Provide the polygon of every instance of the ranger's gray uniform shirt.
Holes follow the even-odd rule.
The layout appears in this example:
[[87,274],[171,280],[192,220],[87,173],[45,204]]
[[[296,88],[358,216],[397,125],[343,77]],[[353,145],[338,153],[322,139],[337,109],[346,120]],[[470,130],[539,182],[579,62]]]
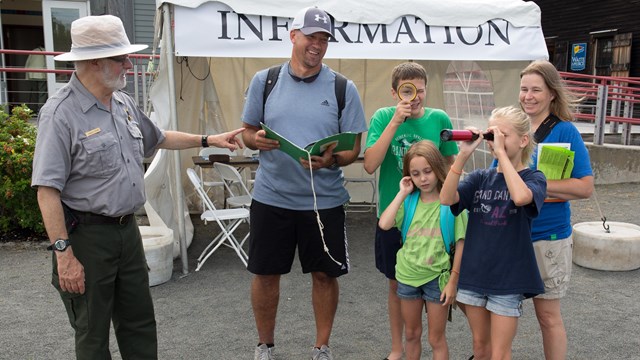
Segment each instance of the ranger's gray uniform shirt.
[[46,102],[38,117],[38,132],[33,163],[32,186],[45,186],[57,189],[61,192],[61,200],[72,209],[115,217],[132,213],[145,203],[143,158],[151,156],[158,144],[164,140],[164,133],[144,114],[127,94],[117,90],[111,97],[111,112],[83,86],[74,73],[70,81]]

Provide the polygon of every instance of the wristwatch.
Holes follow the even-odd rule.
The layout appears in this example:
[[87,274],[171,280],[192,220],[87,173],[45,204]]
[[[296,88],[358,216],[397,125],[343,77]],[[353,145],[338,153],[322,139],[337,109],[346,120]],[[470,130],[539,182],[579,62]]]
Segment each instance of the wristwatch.
[[201,146],[204,147],[209,147],[208,140],[208,136],[210,135],[202,135],[201,140]]
[[55,242],[47,247],[47,250],[66,251],[67,247],[71,246],[70,240],[66,239],[57,239]]
[[333,155],[334,162],[328,168],[332,170],[335,170],[339,168],[341,166],[338,163],[338,159],[336,155]]

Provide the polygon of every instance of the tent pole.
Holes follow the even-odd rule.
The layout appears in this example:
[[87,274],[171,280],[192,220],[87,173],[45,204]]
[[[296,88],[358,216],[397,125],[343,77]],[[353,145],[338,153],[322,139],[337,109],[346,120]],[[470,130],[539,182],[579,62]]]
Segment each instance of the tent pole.
[[[171,18],[170,5],[167,3],[163,3],[163,29],[164,27],[163,37],[166,37],[164,43],[167,48],[166,52],[168,55],[167,63],[169,88],[170,122],[171,126],[174,130],[178,131],[177,113],[174,70],[174,51],[172,39],[173,35],[171,27]],[[188,270],[187,247],[186,230],[184,216],[184,195],[182,182],[181,165],[181,160],[179,151],[172,151],[175,165],[175,180],[177,200],[178,226],[180,234],[180,255],[183,268],[183,275],[188,275]]]

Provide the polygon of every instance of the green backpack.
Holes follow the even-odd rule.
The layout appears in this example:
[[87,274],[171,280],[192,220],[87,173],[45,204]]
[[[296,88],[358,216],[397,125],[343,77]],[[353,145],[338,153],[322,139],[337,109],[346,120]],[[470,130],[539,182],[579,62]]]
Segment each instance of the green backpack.
[[[454,218],[449,206],[445,205],[440,205],[440,227],[446,252],[451,256],[453,255],[455,247]],[[414,191],[404,200],[404,215],[401,229],[403,245],[406,240],[406,236],[414,215],[420,196],[420,191]]]

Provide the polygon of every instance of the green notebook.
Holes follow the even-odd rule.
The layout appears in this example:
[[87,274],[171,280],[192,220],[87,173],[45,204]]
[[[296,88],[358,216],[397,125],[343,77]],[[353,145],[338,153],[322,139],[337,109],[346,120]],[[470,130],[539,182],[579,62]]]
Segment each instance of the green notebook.
[[280,150],[288,154],[297,161],[301,158],[308,159],[308,153],[312,156],[316,155],[320,155],[325,151],[327,147],[334,143],[338,143],[333,150],[334,153],[337,152],[349,150],[353,150],[358,134],[351,132],[345,132],[329,136],[309,144],[303,149],[268,127],[263,122],[262,127],[266,133],[266,138],[271,139],[278,140],[280,144],[279,150]]

